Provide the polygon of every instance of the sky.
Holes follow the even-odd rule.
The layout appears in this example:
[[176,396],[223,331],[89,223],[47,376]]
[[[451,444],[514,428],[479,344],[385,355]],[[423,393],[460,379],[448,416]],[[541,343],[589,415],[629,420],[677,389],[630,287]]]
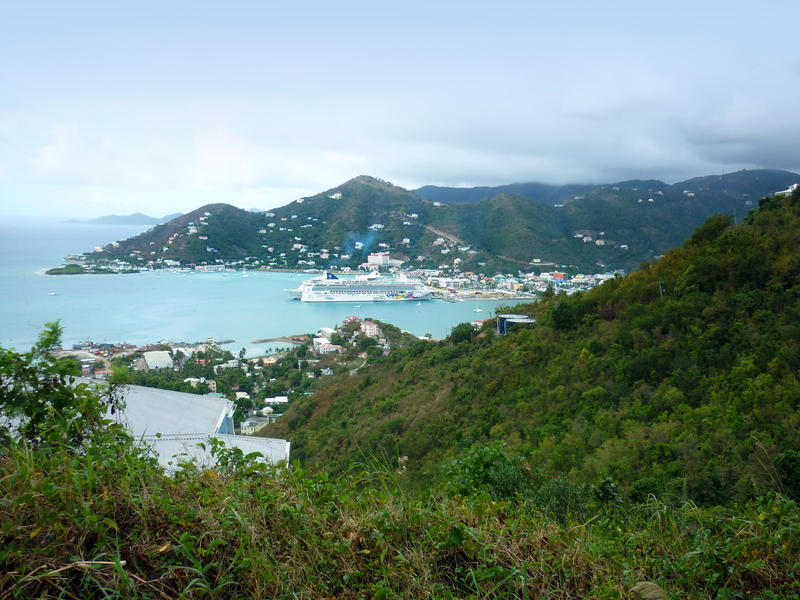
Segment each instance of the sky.
[[0,215],[46,215],[84,217],[139,212],[158,217],[216,202],[267,209],[332,188],[363,173],[412,189],[427,184],[455,186],[492,185],[524,181],[603,183],[635,178],[655,178],[669,182],[746,168],[778,168],[800,172],[800,52],[797,48],[800,2],[791,1],[549,2],[423,2],[235,1],[40,2],[0,1]]

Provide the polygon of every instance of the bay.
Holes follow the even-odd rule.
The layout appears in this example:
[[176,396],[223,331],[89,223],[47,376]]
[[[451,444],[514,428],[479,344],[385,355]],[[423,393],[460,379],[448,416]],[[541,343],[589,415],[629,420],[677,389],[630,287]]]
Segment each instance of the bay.
[[127,342],[138,345],[166,340],[172,342],[197,342],[212,337],[218,340],[234,340],[225,347],[235,352],[245,347],[247,357],[267,353],[285,345],[280,343],[255,344],[254,340],[315,332],[322,327],[333,327],[351,315],[388,322],[419,336],[428,333],[437,338],[445,337],[457,323],[492,317],[497,306],[513,304],[510,300],[482,300],[478,303],[483,312],[474,312],[475,302],[454,303],[439,301],[380,303],[304,303],[291,299],[285,290],[295,288],[311,275],[303,273],[249,272],[247,278],[236,272],[213,273],[151,272],[121,275],[47,276],[44,270],[61,264],[64,255],[92,250],[96,246],[135,235],[148,228],[144,226],[98,225],[65,223],[53,218],[6,218],[0,224],[0,346],[24,351],[31,347],[46,322],[60,320],[64,330],[64,347],[87,339],[100,343]]

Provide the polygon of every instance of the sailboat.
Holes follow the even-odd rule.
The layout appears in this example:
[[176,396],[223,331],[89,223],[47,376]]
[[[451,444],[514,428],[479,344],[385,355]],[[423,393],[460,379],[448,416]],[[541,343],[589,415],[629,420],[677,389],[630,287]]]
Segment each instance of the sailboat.
[[478,305],[478,300],[476,296],[475,301],[475,307],[473,310],[473,312],[483,312],[483,311]]

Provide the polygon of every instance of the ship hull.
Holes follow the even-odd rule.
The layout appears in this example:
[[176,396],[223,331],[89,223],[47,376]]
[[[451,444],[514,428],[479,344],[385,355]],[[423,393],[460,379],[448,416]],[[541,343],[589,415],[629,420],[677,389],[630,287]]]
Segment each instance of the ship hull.
[[341,279],[329,279],[315,278],[305,281],[294,293],[302,302],[389,302],[427,300],[433,298],[433,292],[424,286],[421,281],[410,279],[373,278]]

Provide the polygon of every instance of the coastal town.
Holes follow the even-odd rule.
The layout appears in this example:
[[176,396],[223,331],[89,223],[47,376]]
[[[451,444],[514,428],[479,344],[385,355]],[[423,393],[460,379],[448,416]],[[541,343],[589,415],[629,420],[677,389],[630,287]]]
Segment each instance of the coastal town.
[[[246,357],[244,347],[236,356],[213,339],[198,343],[161,343],[139,346],[123,343],[114,344],[86,342],[74,344],[72,349],[59,351],[58,356],[79,362],[82,377],[103,382],[115,373],[123,373],[125,382],[143,388],[138,391],[139,396],[148,394],[144,388],[165,390],[227,400],[233,402],[232,422],[236,432],[245,435],[253,435],[281,416],[292,401],[312,393],[317,380],[337,375],[349,376],[370,365],[377,358],[387,356],[392,350],[416,343],[428,343],[438,341],[428,336],[418,337],[387,323],[351,315],[334,327],[323,327],[313,334],[300,334],[280,339],[288,346],[282,350],[258,357]],[[532,326],[536,321],[525,314],[501,314],[495,318],[479,319],[468,324],[475,330],[503,336],[513,327]]]
[[[310,275],[328,272],[345,277],[359,273],[384,272],[391,276],[400,276],[420,281],[434,291],[434,297],[446,300],[455,300],[479,296],[498,298],[533,298],[549,289],[556,293],[563,292],[569,294],[590,289],[608,280],[626,274],[621,270],[569,274],[568,265],[561,265],[562,270],[542,271],[541,268],[491,275],[469,271],[461,271],[456,264],[443,264],[436,268],[416,269],[403,269],[401,265],[393,265],[388,253],[380,252],[368,254],[368,260],[356,269],[350,267],[332,268],[325,270],[310,268],[302,270],[262,266],[258,261],[223,261],[210,265],[183,265],[179,261],[158,259],[148,262],[146,266],[138,267],[126,261],[115,259],[105,263],[100,267],[86,262],[82,256],[69,256],[65,274],[71,274],[70,266],[81,268],[74,273],[105,272],[117,274],[154,271],[167,271],[185,273],[200,273],[217,272],[238,273],[245,276],[254,271],[264,272],[279,271],[302,272]],[[58,269],[52,269],[52,274],[60,274]]]

